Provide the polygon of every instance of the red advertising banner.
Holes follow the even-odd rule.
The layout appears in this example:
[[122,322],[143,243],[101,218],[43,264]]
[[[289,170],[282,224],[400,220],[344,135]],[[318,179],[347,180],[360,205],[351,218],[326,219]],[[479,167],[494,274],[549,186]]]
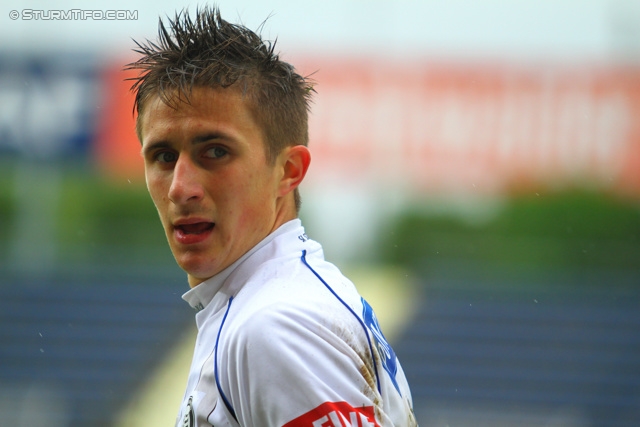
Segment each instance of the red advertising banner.
[[135,132],[135,118],[133,110],[134,97],[130,89],[133,82],[126,80],[136,76],[135,72],[121,70],[124,64],[131,61],[124,60],[120,63],[116,63],[105,69],[102,76],[103,94],[103,105],[98,124],[96,140],[94,146],[94,151],[98,167],[106,174],[115,179],[138,183],[144,183],[144,169],[140,143]]
[[[640,68],[627,68],[610,65],[503,64],[427,62],[418,64],[377,60],[314,59],[297,63],[302,70],[313,72],[317,90],[310,118],[310,134],[313,159],[309,179],[312,183],[332,185],[345,179],[406,185],[420,192],[473,191],[491,193],[543,186],[594,186],[640,196],[640,120]],[[132,97],[125,92],[130,85],[122,83],[123,73],[115,70],[106,74],[104,82],[114,100],[106,112],[98,155],[106,169],[124,171],[141,166],[131,113]]]

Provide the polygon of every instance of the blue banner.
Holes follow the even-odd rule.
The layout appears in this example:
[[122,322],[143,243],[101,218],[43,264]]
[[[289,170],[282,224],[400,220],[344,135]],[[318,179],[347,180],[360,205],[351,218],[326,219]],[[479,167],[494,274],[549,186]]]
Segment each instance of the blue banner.
[[0,54],[0,155],[12,154],[36,159],[59,160],[75,157],[85,158],[95,134],[96,118],[99,114],[100,96],[99,66],[98,62],[82,55],[60,54],[53,55],[23,56],[16,54]]

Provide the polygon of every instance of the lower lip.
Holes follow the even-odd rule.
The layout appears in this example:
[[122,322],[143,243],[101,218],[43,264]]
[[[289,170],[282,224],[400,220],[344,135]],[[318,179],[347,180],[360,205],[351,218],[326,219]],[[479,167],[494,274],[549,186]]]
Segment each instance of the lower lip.
[[211,235],[213,230],[216,226],[203,232],[195,234],[189,234],[185,233],[180,229],[174,229],[174,236],[177,242],[184,245],[191,245],[201,243],[207,239]]

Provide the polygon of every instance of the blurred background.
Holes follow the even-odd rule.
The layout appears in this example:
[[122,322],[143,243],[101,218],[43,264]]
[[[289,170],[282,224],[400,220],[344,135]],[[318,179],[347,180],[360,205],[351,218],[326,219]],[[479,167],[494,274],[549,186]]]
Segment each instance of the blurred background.
[[[324,244],[327,258],[345,271],[375,308],[410,380],[417,419],[422,426],[616,426],[640,426],[640,20],[640,3],[635,0],[398,0],[222,1],[218,2],[224,18],[260,30],[266,39],[275,40],[282,57],[318,83],[311,119],[312,167],[303,186],[303,219],[310,237]],[[194,337],[193,311],[179,298],[188,289],[185,276],[174,263],[146,189],[132,111],[132,99],[122,66],[136,59],[133,40],[155,39],[158,18],[200,3],[185,1],[23,1],[7,0],[0,9],[0,393],[0,425],[46,427],[173,425],[185,386]]]

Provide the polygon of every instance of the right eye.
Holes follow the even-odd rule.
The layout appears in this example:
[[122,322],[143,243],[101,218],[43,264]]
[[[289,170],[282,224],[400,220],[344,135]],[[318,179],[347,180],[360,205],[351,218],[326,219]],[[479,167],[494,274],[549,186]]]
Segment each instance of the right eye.
[[155,157],[158,162],[165,163],[172,163],[176,161],[177,161],[177,154],[173,152],[169,151],[165,151],[157,153]]

